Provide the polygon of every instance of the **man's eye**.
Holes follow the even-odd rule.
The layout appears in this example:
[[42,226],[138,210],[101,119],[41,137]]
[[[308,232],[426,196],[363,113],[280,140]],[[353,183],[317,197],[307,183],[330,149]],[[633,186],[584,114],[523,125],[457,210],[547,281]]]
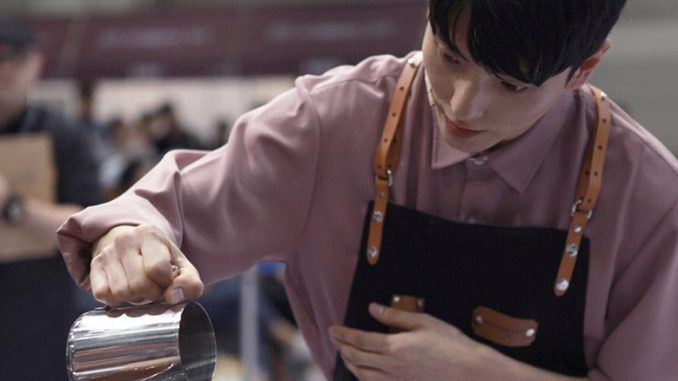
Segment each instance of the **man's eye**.
[[527,89],[529,87],[527,86],[520,86],[514,85],[510,83],[503,81],[501,83],[504,88],[511,92],[518,93],[523,91]]
[[460,64],[460,60],[455,56],[447,53],[441,52],[440,54],[444,61],[445,61],[452,64]]

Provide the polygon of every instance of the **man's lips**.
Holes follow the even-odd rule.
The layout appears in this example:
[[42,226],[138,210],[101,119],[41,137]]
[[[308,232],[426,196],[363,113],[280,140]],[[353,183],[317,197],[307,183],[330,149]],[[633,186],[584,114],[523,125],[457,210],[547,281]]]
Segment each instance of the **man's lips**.
[[447,129],[450,134],[455,137],[463,139],[467,139],[476,136],[483,131],[478,131],[472,130],[462,127],[458,124],[448,119],[447,122]]

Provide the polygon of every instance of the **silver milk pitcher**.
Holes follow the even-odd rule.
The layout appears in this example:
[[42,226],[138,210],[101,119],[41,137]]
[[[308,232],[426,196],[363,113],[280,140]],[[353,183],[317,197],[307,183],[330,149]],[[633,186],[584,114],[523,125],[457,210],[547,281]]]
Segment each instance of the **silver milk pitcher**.
[[67,342],[67,365],[70,381],[127,381],[131,380],[146,381],[208,381],[212,379],[216,361],[216,344],[212,324],[204,308],[198,303],[190,302],[172,306],[162,303],[114,308],[102,307],[81,315],[72,325]]

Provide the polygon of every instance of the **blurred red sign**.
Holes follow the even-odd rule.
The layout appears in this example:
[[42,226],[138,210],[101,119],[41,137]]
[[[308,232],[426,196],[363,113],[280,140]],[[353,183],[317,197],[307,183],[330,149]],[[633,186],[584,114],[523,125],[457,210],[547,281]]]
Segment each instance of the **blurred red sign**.
[[315,7],[289,9],[281,8],[275,9],[166,12],[67,20],[34,20],[32,24],[43,44],[48,60],[47,77],[72,77],[84,79],[107,77],[162,77],[317,73],[339,64],[355,63],[368,55],[389,53],[399,55],[418,48],[425,23],[425,6],[411,3],[395,4],[391,6]]

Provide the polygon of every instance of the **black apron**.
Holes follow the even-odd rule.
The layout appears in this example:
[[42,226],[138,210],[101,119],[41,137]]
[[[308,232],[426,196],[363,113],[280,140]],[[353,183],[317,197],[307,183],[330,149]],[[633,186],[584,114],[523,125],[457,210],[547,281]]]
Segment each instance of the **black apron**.
[[[584,355],[583,335],[589,256],[589,240],[583,236],[583,229],[597,197],[609,128],[602,128],[604,137],[592,139],[580,180],[569,231],[535,227],[503,227],[453,222],[411,209],[388,203],[375,215],[375,201],[369,204],[365,219],[359,258],[355,272],[344,322],[345,326],[373,332],[388,332],[388,328],[369,315],[368,306],[372,301],[399,308],[407,298],[406,304],[415,304],[410,310],[421,310],[454,326],[469,337],[487,345],[516,360],[565,375],[586,376],[588,369]],[[336,357],[334,381],[355,380],[340,356]],[[381,235],[375,249],[371,241],[371,226],[380,223]],[[609,124],[609,114],[599,115],[598,131],[602,122]],[[377,198],[384,193],[377,184]],[[404,102],[401,98],[398,108],[402,111]],[[581,211],[581,205],[592,207]],[[380,168],[375,162],[375,172]],[[411,82],[411,77],[403,80]]]

